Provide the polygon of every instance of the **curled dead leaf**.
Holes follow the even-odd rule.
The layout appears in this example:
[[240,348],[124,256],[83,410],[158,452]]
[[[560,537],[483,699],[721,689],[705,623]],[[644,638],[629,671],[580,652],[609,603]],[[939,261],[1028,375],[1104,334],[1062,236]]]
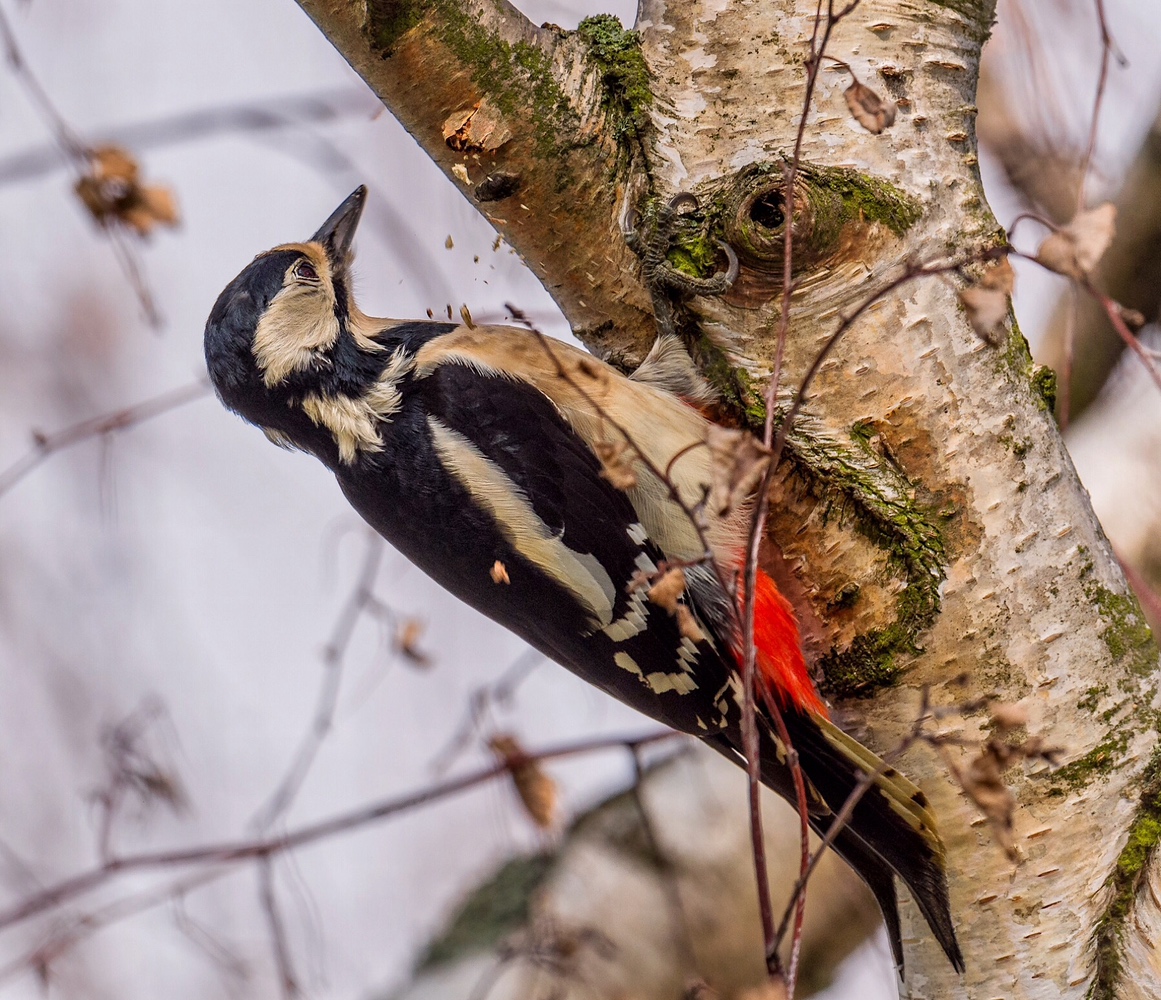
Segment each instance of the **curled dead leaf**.
[[149,235],[158,225],[175,226],[180,220],[176,199],[171,189],[158,185],[141,185],[140,168],[132,154],[118,146],[104,146],[93,150],[89,159],[89,171],[76,181],[75,191],[87,210],[100,225],[122,224],[144,237]]
[[1029,716],[1028,710],[1024,706],[1006,703],[997,703],[992,706],[991,711],[992,720],[999,729],[1005,732],[1027,724]]
[[1116,207],[1111,203],[1104,203],[1096,208],[1078,213],[1068,224],[1046,238],[1038,249],[1035,259],[1046,268],[1060,274],[1080,280],[1087,278],[1103,256],[1115,234]]
[[1003,326],[1009,315],[1009,300],[1014,288],[1014,272],[1006,256],[985,271],[977,283],[960,291],[959,296],[973,330],[984,340],[994,345],[1001,341]]
[[637,486],[638,481],[634,463],[636,452],[625,440],[615,442],[599,441],[594,445],[594,450],[602,465],[601,476],[615,488],[621,490],[628,490]]
[[556,784],[537,761],[531,760],[517,739],[509,734],[495,734],[489,740],[489,747],[503,763],[511,776],[517,794],[526,812],[536,825],[544,830],[556,825],[558,810],[558,792]]
[[490,575],[494,583],[499,584],[510,584],[510,579],[505,565],[501,560],[496,560],[491,568]]
[[399,626],[395,638],[395,645],[398,652],[414,665],[427,668],[431,663],[430,656],[419,648],[418,643],[425,630],[425,624],[418,619],[410,618],[402,621]]
[[852,73],[852,84],[843,92],[849,110],[857,122],[874,135],[880,134],[895,122],[897,108],[893,101],[883,99],[873,90],[854,78]]
[[748,498],[764,476],[770,460],[770,452],[751,434],[742,430],[727,428],[711,423],[708,428],[707,441],[711,456],[711,486],[708,502],[710,509],[719,516],[735,509]]
[[648,590],[648,599],[671,614],[675,614],[679,606],[679,600],[685,591],[686,585],[686,580],[684,572],[680,567],[674,567],[666,571]]

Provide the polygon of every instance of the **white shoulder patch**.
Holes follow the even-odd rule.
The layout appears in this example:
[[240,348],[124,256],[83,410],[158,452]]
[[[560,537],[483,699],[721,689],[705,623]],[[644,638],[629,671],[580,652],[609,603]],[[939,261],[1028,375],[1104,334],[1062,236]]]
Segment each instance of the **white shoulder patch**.
[[588,613],[593,631],[609,625],[612,621],[616,592],[609,574],[593,555],[573,551],[538,516],[527,497],[499,466],[482,453],[467,437],[448,427],[434,416],[427,417],[437,455],[444,467],[492,517],[504,538],[524,557],[567,590]]

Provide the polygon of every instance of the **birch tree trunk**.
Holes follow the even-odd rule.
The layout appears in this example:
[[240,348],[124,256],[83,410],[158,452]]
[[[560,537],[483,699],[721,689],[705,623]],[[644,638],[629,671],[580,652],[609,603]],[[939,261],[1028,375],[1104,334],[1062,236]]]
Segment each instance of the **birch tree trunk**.
[[[1161,832],[1161,771],[1154,760],[1158,652],[1071,466],[1051,414],[1051,378],[1035,368],[1018,329],[993,348],[972,333],[950,279],[928,278],[893,289],[860,317],[822,369],[776,485],[766,558],[800,610],[821,686],[862,738],[881,752],[897,744],[915,714],[922,684],[939,706],[986,694],[1031,706],[1031,729],[1063,749],[1064,766],[1031,765],[1007,775],[1017,797],[1018,865],[1011,864],[939,760],[920,747],[900,765],[930,794],[948,846],[953,909],[968,968],[956,976],[907,900],[903,904],[910,997],[1153,997],[1161,995],[1161,869],[1153,851]],[[816,0],[642,0],[634,36],[610,18],[588,19],[574,32],[534,26],[503,0],[298,0],[433,158],[534,269],[589,347],[626,366],[640,360],[655,335],[650,294],[620,228],[626,200],[647,222],[674,193],[693,192],[700,208],[682,217],[668,259],[687,272],[712,272],[716,238],[730,242],[742,260],[741,278],[724,298],[696,297],[678,309],[678,321],[703,369],[724,396],[723,418],[759,426],[779,321],[785,197],[781,187],[800,118]],[[974,126],[977,68],[995,0],[865,0],[834,32],[823,67],[805,130],[794,217],[794,278],[784,383],[794,387],[845,314],[900,273],[903,263],[977,252],[1003,240],[979,185]],[[895,126],[874,136],[853,121],[842,96],[853,74],[900,106]],[[983,712],[963,720],[965,736],[984,733],[988,720]]]

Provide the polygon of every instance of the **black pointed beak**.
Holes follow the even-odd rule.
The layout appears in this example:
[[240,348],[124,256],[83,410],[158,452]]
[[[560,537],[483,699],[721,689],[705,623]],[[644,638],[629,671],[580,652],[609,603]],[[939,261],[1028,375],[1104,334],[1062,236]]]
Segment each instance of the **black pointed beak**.
[[366,201],[367,189],[365,185],[360,185],[340,205],[312,237],[311,241],[323,244],[333,267],[340,268],[345,266],[356,229]]

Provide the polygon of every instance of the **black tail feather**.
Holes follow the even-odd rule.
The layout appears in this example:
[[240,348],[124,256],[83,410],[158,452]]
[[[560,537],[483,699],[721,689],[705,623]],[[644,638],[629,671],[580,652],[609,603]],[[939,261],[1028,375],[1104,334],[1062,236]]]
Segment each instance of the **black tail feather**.
[[[878,781],[864,794],[847,824],[836,836],[833,849],[856,871],[872,891],[882,911],[899,971],[903,971],[901,934],[893,875],[903,880],[953,967],[961,973],[965,968],[951,918],[942,847],[923,793],[895,770],[886,768]],[[838,812],[863,775],[876,769],[883,762],[830,724],[809,714],[786,712],[785,721],[806,778],[826,806],[812,803],[810,825],[821,836],[825,836],[832,816]],[[773,738],[767,731],[762,738],[762,782],[793,804],[796,798],[789,772],[779,755]],[[731,739],[723,734],[706,740],[735,761],[743,760]]]

